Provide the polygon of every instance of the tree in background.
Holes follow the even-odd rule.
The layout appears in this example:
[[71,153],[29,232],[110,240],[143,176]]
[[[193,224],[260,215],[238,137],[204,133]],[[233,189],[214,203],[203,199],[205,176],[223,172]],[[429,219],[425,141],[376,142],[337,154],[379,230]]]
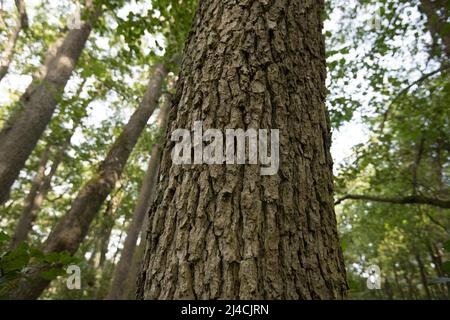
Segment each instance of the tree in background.
[[8,199],[10,189],[37,143],[52,117],[58,102],[59,97],[61,96],[68,81],[71,76],[93,27],[100,15],[100,5],[88,0],[85,11],[86,20],[58,39],[49,50],[44,63],[38,74],[34,78],[33,82],[22,96],[14,113],[4,125],[0,133],[0,205]]
[[[18,38],[22,30],[26,31],[28,28],[28,15],[27,17],[25,2],[22,0],[15,0],[15,3],[18,13],[15,26],[12,30],[7,41],[6,47],[4,49],[0,63],[0,81],[4,78],[7,73],[15,52]],[[2,21],[3,26],[5,21]]]
[[[148,166],[137,203],[131,220],[126,233],[126,237],[119,261],[115,269],[110,290],[106,298],[112,300],[125,300],[130,292],[130,287],[134,287],[137,277],[137,273],[139,262],[142,257],[142,252],[138,252],[137,241],[141,233],[145,235],[147,224],[147,219],[146,215],[150,208],[156,189],[158,178],[162,148],[159,142],[155,142],[152,147],[152,151]],[[166,132],[167,120],[167,116],[171,101],[169,96],[166,96],[163,104],[160,109],[157,122],[161,133]],[[141,237],[142,244],[146,243],[142,237]]]
[[[359,2],[354,10],[349,7],[334,7],[343,14],[341,30],[352,30],[349,34],[340,33],[329,36],[337,49],[329,52],[329,64],[335,87],[359,81],[360,103],[351,104],[344,98],[338,96],[332,101],[339,110],[343,104],[347,106],[350,116],[360,113],[360,117],[370,132],[368,141],[355,147],[352,155],[339,168],[337,178],[337,209],[342,240],[349,276],[350,296],[357,298],[412,299],[449,299],[449,265],[446,261],[450,252],[448,233],[448,210],[450,206],[448,133],[450,129],[448,121],[449,89],[448,56],[446,52],[446,40],[449,35],[444,16],[449,11],[438,9],[444,2],[436,1],[389,1],[385,4]],[[366,289],[365,273],[368,265],[378,264],[382,272],[383,290],[376,293]],[[369,19],[377,19],[376,23],[358,18],[357,12],[371,12]],[[352,28],[344,27],[347,22]]]
[[[155,66],[148,87],[140,104],[104,160],[99,167],[94,177],[81,189],[68,212],[55,227],[43,245],[43,253],[61,252],[65,251],[72,255],[76,252],[80,244],[84,239],[91,223],[109,194],[114,189],[122,174],[124,167],[146,124],[156,107],[161,94],[164,81],[168,71],[164,65],[160,64]],[[17,286],[18,288],[10,293],[10,298],[21,299],[37,299],[50,282],[39,275],[48,267],[36,266],[27,274],[27,279]]]

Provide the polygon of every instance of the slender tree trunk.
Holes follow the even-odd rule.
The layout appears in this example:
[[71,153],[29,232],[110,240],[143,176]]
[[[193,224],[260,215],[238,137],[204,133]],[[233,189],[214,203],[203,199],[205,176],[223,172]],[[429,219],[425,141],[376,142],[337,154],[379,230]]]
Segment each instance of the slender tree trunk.
[[422,259],[418,253],[416,253],[415,256],[416,262],[418,263],[421,280],[422,284],[424,288],[425,293],[428,300],[431,300],[432,298],[430,290],[428,283],[428,278],[427,273],[423,262]]
[[[441,252],[440,254],[439,250],[434,242],[430,241],[428,244],[430,255],[435,266],[436,273],[438,277],[445,277],[445,274],[443,270],[442,263]],[[449,299],[450,295],[450,283],[446,283],[446,284],[441,286],[445,287],[444,291],[442,292],[443,298]]]
[[422,12],[426,15],[428,27],[434,42],[435,47],[439,39],[442,41],[443,48],[442,48],[448,60],[450,57],[450,32],[446,26],[448,26],[449,12],[448,4],[448,0],[421,0],[420,8]]
[[113,230],[116,218],[115,216],[116,212],[121,200],[117,195],[112,197],[110,201],[108,201],[102,222],[101,223],[100,230],[96,231],[97,237],[96,248],[95,253],[93,256],[93,264],[95,269],[99,271],[102,269],[106,260],[106,256],[112,231]]
[[408,298],[411,300],[418,300],[420,297],[419,293],[416,286],[414,282],[414,279],[418,279],[417,278],[415,274],[415,268],[409,260],[407,260],[404,267],[404,275],[408,285]]
[[402,287],[400,283],[397,271],[395,266],[394,264],[393,269],[395,282],[397,289],[399,292],[400,296],[402,300],[405,300],[405,295]]
[[92,264],[96,270],[96,274],[94,296],[96,300],[102,299],[107,292],[106,291],[103,285],[104,281],[102,281],[104,277],[110,277],[111,272],[110,268],[105,269],[106,257],[108,250],[112,233],[117,217],[117,211],[122,199],[120,189],[108,202],[101,224],[100,229],[95,231],[97,236],[96,247],[92,260]]
[[386,295],[388,300],[393,300],[394,296],[393,288],[389,281],[388,282],[388,278],[387,277],[384,283],[383,289]]
[[411,279],[410,275],[405,271],[405,272],[404,276],[408,287],[407,296],[408,296],[408,300],[414,300],[416,299],[415,295],[415,291],[414,286]]
[[26,240],[31,229],[35,216],[33,215],[33,211],[37,197],[45,179],[46,178],[45,173],[50,156],[51,152],[51,146],[48,144],[46,148],[42,153],[39,164],[37,169],[36,174],[32,182],[30,190],[26,197],[24,201],[24,206],[21,213],[18,224],[16,226],[10,245],[11,250],[15,249],[21,242]]
[[[130,268],[126,282],[126,287],[124,297],[124,299],[129,300],[136,300],[137,280],[142,266],[142,262],[145,252],[145,248],[146,240],[145,236],[146,232],[141,234],[141,240],[138,246],[135,251],[133,258],[132,264]],[[145,221],[144,224],[145,227]]]
[[[140,232],[140,242],[133,257],[133,261],[129,271],[128,276],[126,283],[126,290],[125,295],[126,299],[132,300],[136,300],[136,294],[138,281],[140,272],[142,268],[143,258],[145,253],[146,245],[146,239],[149,221],[148,212],[147,212],[144,217],[142,228]],[[156,191],[160,169],[160,163],[158,165],[158,174],[155,178],[155,189],[152,194],[150,198],[150,203],[153,203],[156,193]],[[147,210],[149,211],[152,206]],[[160,155],[160,161],[162,155]]]
[[[39,211],[51,188],[51,183],[64,157],[66,149],[70,143],[71,135],[67,139],[63,146],[60,147],[55,156],[50,167],[50,172],[46,175],[44,174],[48,160],[48,153],[46,156],[46,164],[42,167],[40,166],[33,181],[30,191],[25,199],[23,208],[11,242],[10,248],[12,249],[16,248],[19,243],[26,240],[32,228],[33,223],[36,219]],[[50,150],[49,146],[46,150]]]
[[[136,244],[145,219],[145,215],[148,211],[150,207],[156,187],[161,155],[161,147],[159,142],[155,142],[152,147],[152,151],[147,170],[137,204],[134,211],[132,219],[128,227],[126,239],[122,250],[120,259],[115,269],[113,277],[112,284],[106,299],[111,300],[124,300],[127,298],[128,288],[127,282],[131,281],[136,282],[137,276],[133,278],[133,269],[137,269],[132,264],[136,262],[134,258],[136,250]],[[160,130],[166,132],[166,120],[170,102],[168,95],[159,114],[158,121]],[[141,239],[142,243],[145,240]]]
[[419,184],[419,177],[420,167],[424,151],[425,138],[423,135],[419,140],[417,147],[416,159],[412,165],[412,194],[417,196]]
[[0,82],[8,72],[9,67],[12,61],[15,51],[16,45],[19,35],[22,30],[26,30],[28,27],[28,19],[25,5],[24,0],[15,0],[16,7],[18,12],[18,16],[16,24],[11,33],[7,41],[6,46],[3,52],[1,61],[0,62]]
[[80,25],[80,29],[70,30],[66,36],[57,41],[47,55],[45,63],[39,74],[21,97],[18,109],[10,118],[0,132],[0,205],[4,203],[8,198],[11,187],[51,119],[58,102],[59,97],[63,94],[65,86],[73,71],[80,56],[94,24],[97,20],[101,10],[97,8],[87,7],[88,12],[93,11],[88,20]]
[[[324,39],[322,35],[322,16],[325,3],[321,0],[259,1],[204,0],[200,2],[184,55],[180,76],[170,114],[168,135],[162,157],[157,197],[151,209],[145,257],[138,287],[138,299],[339,299],[344,297],[347,289],[344,263],[339,243],[333,204],[333,190],[330,127],[325,106],[325,83],[326,71]],[[203,120],[204,129],[256,129],[280,129],[280,169],[274,176],[260,176],[261,165],[174,165],[170,157],[175,142],[170,142],[170,133],[177,129],[192,129],[195,121]]]
[[[86,183],[73,202],[70,210],[58,223],[49,236],[43,246],[43,251],[47,253],[65,251],[71,254],[75,253],[86,235],[92,221],[99,211],[104,201],[114,188],[119,180],[125,165],[131,153],[155,108],[161,95],[163,82],[167,74],[166,68],[162,65],[157,65],[154,70],[146,92],[140,105],[132,116],[99,168],[95,177]],[[46,268],[42,266],[36,266],[29,271],[28,278],[32,281],[26,280],[22,281],[16,289],[10,293],[9,299],[36,299],[48,285],[49,281],[44,279],[38,275]]]

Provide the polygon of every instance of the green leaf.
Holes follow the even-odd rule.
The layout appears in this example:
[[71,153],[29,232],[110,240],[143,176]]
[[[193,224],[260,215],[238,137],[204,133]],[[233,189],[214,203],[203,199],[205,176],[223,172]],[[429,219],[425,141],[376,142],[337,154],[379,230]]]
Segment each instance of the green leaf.
[[343,251],[347,251],[346,250],[348,246],[348,241],[346,240],[342,240],[341,243],[341,247]]
[[444,247],[445,251],[450,252],[450,240],[448,241],[446,241],[443,245],[443,249]]
[[443,263],[442,267],[443,269],[446,273],[450,273],[450,261],[447,261]]
[[8,235],[5,233],[0,231],[0,242],[4,242],[9,240],[10,239]]
[[16,249],[10,252],[3,257],[0,261],[0,266],[4,272],[8,272],[16,270],[20,270],[24,268],[28,263],[30,259],[30,256],[28,251],[29,247],[25,243],[21,243]]
[[56,252],[52,252],[50,253],[45,255],[45,261],[49,263],[56,263],[60,262],[60,254]]
[[50,281],[56,279],[57,277],[65,274],[64,270],[63,270],[59,268],[53,268],[46,271],[41,272],[40,275],[43,278]]
[[60,255],[60,257],[59,262],[65,265],[67,265],[71,263],[74,263],[75,259],[70,254],[66,252],[62,252]]

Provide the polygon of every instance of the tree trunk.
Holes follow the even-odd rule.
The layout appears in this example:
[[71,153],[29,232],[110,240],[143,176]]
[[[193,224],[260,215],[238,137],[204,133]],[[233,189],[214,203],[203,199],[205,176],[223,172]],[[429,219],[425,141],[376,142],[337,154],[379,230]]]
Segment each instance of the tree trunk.
[[399,293],[401,300],[405,300],[405,295],[402,287],[400,283],[398,275],[395,264],[393,266],[393,270],[395,282],[397,289],[399,292]]
[[92,264],[96,271],[96,277],[94,282],[95,286],[93,295],[96,300],[101,300],[107,292],[105,288],[104,281],[102,281],[104,277],[110,277],[111,273],[111,268],[105,268],[106,257],[108,250],[112,232],[117,218],[117,211],[122,200],[121,191],[121,187],[116,194],[109,200],[104,212],[104,216],[101,222],[100,229],[95,231],[96,235],[96,240],[94,253],[92,257]]
[[19,102],[19,109],[10,117],[0,133],[0,205],[4,203],[8,198],[11,187],[51,119],[60,98],[80,56],[94,24],[97,20],[100,13],[98,8],[87,7],[88,11],[93,11],[88,20],[80,25],[80,29],[70,30],[66,36],[57,41],[47,55],[45,64],[38,75],[22,96]]
[[[163,153],[157,197],[151,209],[145,257],[138,287],[138,299],[339,299],[344,297],[347,289],[344,263],[339,243],[333,204],[333,192],[330,126],[324,102],[326,69],[324,39],[322,35],[322,15],[325,6],[322,0],[258,1],[205,0],[200,2],[184,55],[181,72],[169,118],[169,128]],[[280,129],[280,169],[274,176],[260,176],[261,165],[174,165],[170,156],[175,142],[170,142],[170,133],[179,128],[191,130],[195,121],[203,120],[204,130],[212,128],[254,129]]]
[[414,279],[418,279],[417,278],[415,274],[415,269],[411,262],[408,260],[406,260],[404,266],[404,276],[406,280],[406,282],[408,286],[408,299],[411,300],[418,300],[419,296],[417,288],[414,282]]
[[[146,242],[145,237],[146,232],[141,232],[141,240],[138,246],[135,251],[126,282],[126,287],[124,295],[124,300],[136,300],[137,280],[142,266],[142,262],[145,252],[146,247],[145,246]],[[143,227],[146,227],[145,221]]]
[[[434,242],[430,241],[428,244],[428,247],[431,258],[435,266],[436,274],[439,277],[444,277],[446,276],[442,266],[442,258],[440,253],[439,250]],[[448,299],[450,296],[450,283],[447,282],[446,284],[440,285],[442,290],[442,295],[444,299]]]
[[[32,228],[32,224],[36,219],[39,211],[51,188],[51,182],[59,167],[63,159],[66,149],[70,143],[70,139],[72,135],[70,135],[63,146],[61,146],[54,157],[49,173],[45,176],[44,172],[45,172],[49,154],[46,155],[46,160],[43,166],[40,165],[32,184],[30,191],[25,199],[23,208],[11,242],[10,248],[13,249],[17,247],[19,243],[26,240]],[[49,152],[50,147],[46,148]]]
[[430,290],[428,283],[428,279],[427,272],[425,268],[424,264],[421,257],[420,256],[416,250],[415,257],[416,261],[418,265],[421,279],[422,284],[424,288],[425,293],[428,300],[431,300],[432,298]]
[[96,270],[100,271],[103,267],[106,260],[106,254],[107,254],[112,231],[114,228],[116,217],[116,212],[119,205],[121,201],[121,197],[115,194],[107,204],[103,219],[100,228],[96,231],[96,235],[97,240],[95,246],[95,251],[93,255],[93,265]]
[[35,218],[33,211],[40,188],[41,188],[46,177],[45,174],[46,169],[49,159],[51,151],[51,146],[48,144],[46,148],[43,152],[41,156],[35,177],[33,179],[30,190],[26,197],[24,201],[24,206],[21,213],[19,220],[11,240],[10,247],[11,250],[14,250],[21,242],[26,240],[30,231],[32,227],[32,223]]
[[[152,151],[147,170],[137,204],[134,210],[133,216],[127,230],[127,234],[121,254],[120,259],[116,267],[113,275],[112,284],[106,299],[111,300],[125,300],[128,292],[128,287],[127,280],[136,282],[137,276],[133,278],[132,272],[137,241],[145,219],[145,215],[148,211],[150,207],[156,187],[161,155],[161,147],[159,142],[155,142],[152,147]],[[166,131],[166,121],[170,100],[168,95],[158,116],[159,129]]]
[[387,299],[389,300],[393,300],[394,296],[394,293],[393,288],[391,284],[388,280],[388,278],[387,277],[384,283],[383,290],[386,295]]
[[411,277],[409,276],[407,272],[406,271],[404,275],[408,288],[407,292],[408,300],[416,300],[414,286],[412,283]]
[[[75,253],[88,231],[90,224],[99,211],[104,201],[114,188],[119,180],[125,165],[132,151],[154,110],[161,95],[163,82],[168,72],[163,65],[157,65],[154,70],[146,92],[139,107],[132,116],[119,137],[100,166],[95,177],[84,186],[73,202],[70,210],[59,222],[49,236],[43,246],[44,253],[65,251],[71,254]],[[9,299],[36,299],[48,285],[49,281],[44,279],[38,275],[46,268],[42,266],[34,266],[28,276],[31,281],[25,280],[21,282],[15,291],[11,292]]]
[[21,31],[28,29],[28,19],[25,5],[24,0],[15,0],[16,7],[18,12],[18,16],[16,24],[11,33],[7,41],[6,46],[4,49],[1,61],[0,62],[0,81],[5,77],[8,72],[10,64],[11,64],[15,51],[17,40]]

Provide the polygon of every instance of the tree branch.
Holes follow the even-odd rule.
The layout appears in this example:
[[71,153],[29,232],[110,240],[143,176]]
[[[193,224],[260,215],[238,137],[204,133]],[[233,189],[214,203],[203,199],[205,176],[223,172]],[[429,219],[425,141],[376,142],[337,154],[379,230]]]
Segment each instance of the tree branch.
[[383,115],[383,118],[380,131],[383,132],[384,130],[385,123],[392,108],[402,96],[406,94],[413,86],[418,85],[434,75],[439,73],[448,69],[450,69],[450,64],[446,64],[441,66],[437,69],[423,75],[418,79],[411,83],[400,91],[392,100],[389,104]]
[[450,209],[450,200],[445,200],[417,195],[413,195],[409,196],[396,198],[394,197],[380,197],[378,196],[364,195],[348,194],[336,200],[335,205],[339,204],[346,200],[359,200],[376,202],[380,202],[396,204],[425,204],[442,208]]

